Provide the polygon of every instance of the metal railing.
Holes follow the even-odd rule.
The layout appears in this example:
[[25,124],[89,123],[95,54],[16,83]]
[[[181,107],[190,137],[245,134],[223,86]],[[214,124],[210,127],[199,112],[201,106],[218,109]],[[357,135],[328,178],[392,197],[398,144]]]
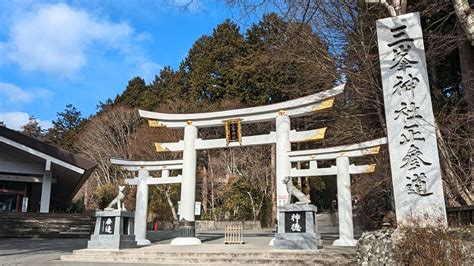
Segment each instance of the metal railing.
[[244,244],[244,240],[243,227],[242,225],[232,225],[228,226],[225,226],[224,233],[224,244]]

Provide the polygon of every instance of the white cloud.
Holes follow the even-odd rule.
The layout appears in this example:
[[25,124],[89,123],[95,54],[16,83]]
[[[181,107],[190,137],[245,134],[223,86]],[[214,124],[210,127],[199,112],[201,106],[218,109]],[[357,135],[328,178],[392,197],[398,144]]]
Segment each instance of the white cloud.
[[95,45],[100,45],[106,49],[126,49],[128,39],[132,37],[133,30],[127,23],[115,23],[94,17],[84,10],[72,8],[63,3],[52,5],[42,5],[36,6],[30,11],[17,17],[12,23],[9,33],[9,39],[6,43],[0,44],[0,51],[8,61],[18,64],[23,70],[38,71],[65,76],[72,76],[87,64],[87,52]]
[[148,62],[142,63],[139,68],[140,72],[138,75],[143,78],[146,82],[147,83],[149,83],[153,81],[155,77],[155,75],[159,75],[159,71],[161,70],[162,66],[153,62],[149,61]]
[[[24,112],[2,112],[4,113],[0,113],[0,121],[3,121],[9,129],[10,128],[16,130],[21,130],[21,127],[27,123],[28,123],[29,119],[29,114],[28,114]],[[52,122],[48,120],[39,120],[38,118],[38,122],[40,126],[44,129],[50,128],[52,126]]]
[[0,82],[0,100],[4,105],[11,104],[16,104],[29,103],[36,99],[40,99],[47,100],[52,96],[52,92],[48,90],[40,89],[24,90],[12,84],[8,83]]

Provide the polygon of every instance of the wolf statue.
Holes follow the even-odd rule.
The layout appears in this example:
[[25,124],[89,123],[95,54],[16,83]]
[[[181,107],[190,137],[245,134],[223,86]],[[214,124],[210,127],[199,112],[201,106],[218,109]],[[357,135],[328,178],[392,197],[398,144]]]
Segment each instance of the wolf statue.
[[283,182],[286,186],[288,193],[288,199],[287,204],[290,204],[291,202],[291,197],[292,195],[296,197],[298,200],[299,201],[294,204],[308,204],[312,202],[306,197],[306,195],[296,188],[293,183],[291,177],[288,176],[284,178]]
[[[125,186],[119,186],[118,195],[112,201],[108,206],[108,207],[103,210],[106,211],[114,211],[112,210],[126,211],[125,206],[125,205],[123,202],[125,195],[123,192],[125,188]],[[115,203],[117,205],[117,209],[115,209],[112,207]]]

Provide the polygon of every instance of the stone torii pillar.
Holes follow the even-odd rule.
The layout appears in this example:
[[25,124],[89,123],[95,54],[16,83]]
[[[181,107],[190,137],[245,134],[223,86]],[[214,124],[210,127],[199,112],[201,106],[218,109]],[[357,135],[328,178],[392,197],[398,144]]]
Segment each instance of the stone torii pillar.
[[336,158],[337,178],[337,192],[338,204],[339,226],[339,239],[334,241],[333,245],[338,246],[355,246],[357,242],[354,238],[353,225],[353,220],[351,190],[349,162],[349,157],[343,156]]
[[[288,153],[291,162],[297,162],[310,161],[310,169],[291,169],[290,177],[307,177],[320,176],[337,175],[337,181],[338,211],[339,227],[339,238],[333,242],[333,246],[355,246],[357,242],[354,238],[350,178],[350,174],[372,173],[375,169],[375,164],[357,166],[349,164],[349,158],[378,154],[381,145],[387,143],[386,137],[374,140],[352,145],[312,150],[295,151]],[[336,159],[336,166],[332,166],[328,168],[317,168],[317,161],[324,160],[333,160]]]
[[[136,197],[135,221],[134,226],[134,230],[136,237],[137,245],[148,245],[152,243],[146,238],[146,228],[148,208],[148,186],[147,181],[150,177],[148,171],[141,168],[138,172],[138,179]],[[131,182],[127,182],[130,186]]]
[[277,206],[282,206],[286,204],[288,197],[288,193],[285,185],[281,182],[285,177],[290,175],[291,165],[287,152],[291,151],[290,134],[290,119],[288,116],[284,115],[285,111],[279,111],[279,114],[276,118],[276,163],[277,197]]
[[183,175],[184,177],[181,188],[181,202],[179,220],[179,237],[172,240],[171,245],[197,245],[201,244],[201,240],[195,237],[195,231],[191,232],[186,232],[185,225],[187,223],[195,223],[195,203],[196,181],[196,170],[197,152],[195,148],[195,144],[197,137],[198,130],[196,126],[193,126],[191,121],[188,121],[188,123],[184,128],[184,139],[183,162]]
[[[121,159],[114,159],[110,159],[112,164],[120,166],[126,170],[133,172],[138,172],[138,177],[131,179],[125,179],[125,182],[129,185],[137,185],[135,219],[134,228],[137,244],[141,246],[152,244],[146,237],[146,228],[148,208],[148,186],[150,185],[182,183],[182,177],[181,175],[170,177],[168,172],[171,170],[181,170],[183,167],[183,160],[157,161],[132,161]],[[161,178],[156,178],[149,175],[149,171],[161,171]]]

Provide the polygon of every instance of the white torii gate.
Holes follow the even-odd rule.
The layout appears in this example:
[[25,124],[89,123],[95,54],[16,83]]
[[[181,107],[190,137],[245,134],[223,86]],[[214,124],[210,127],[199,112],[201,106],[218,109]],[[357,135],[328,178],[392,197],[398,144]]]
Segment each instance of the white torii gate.
[[[184,140],[176,143],[155,143],[158,152],[177,151],[183,151],[183,179],[181,189],[181,199],[180,220],[195,222],[194,212],[196,181],[196,162],[198,149],[206,149],[253,145],[259,145],[276,143],[276,161],[277,205],[284,205],[287,200],[287,193],[286,188],[282,182],[285,177],[290,175],[291,164],[287,152],[291,151],[291,142],[298,142],[315,140],[324,138],[325,128],[300,132],[290,131],[290,117],[297,117],[332,107],[334,100],[334,96],[343,92],[345,85],[340,85],[329,90],[297,99],[265,106],[215,112],[183,114],[173,114],[152,112],[139,110],[140,116],[148,119],[148,123],[152,127],[184,128]],[[250,136],[243,136],[240,143],[227,143],[226,139],[204,140],[197,138],[198,128],[223,126],[227,121],[238,119],[243,124],[276,120],[276,131],[266,135]],[[196,237],[180,238],[172,240],[172,244],[199,244],[200,242]]]
[[[291,177],[309,177],[320,176],[337,175],[337,190],[339,225],[339,239],[335,240],[333,246],[355,246],[357,242],[354,238],[353,226],[352,209],[350,182],[350,174],[372,173],[375,169],[375,164],[357,166],[349,163],[349,158],[358,157],[368,155],[378,154],[381,145],[387,143],[387,137],[357,144],[327,148],[310,150],[287,152],[291,162],[305,162],[309,161],[309,169],[291,169],[290,174]],[[318,168],[317,161],[326,160],[333,160],[336,159],[336,166],[332,166],[327,168]]]
[[[153,161],[133,161],[122,159],[113,158],[110,160],[112,164],[120,166],[128,171],[134,172],[138,172],[138,177],[131,179],[124,179],[128,185],[135,185],[137,186],[134,230],[136,239],[138,245],[148,245],[152,243],[146,238],[146,226],[148,206],[148,185],[167,184],[171,184],[182,183],[183,177],[180,175],[170,177],[170,170],[183,170],[183,160]],[[149,171],[161,171],[161,177],[157,178],[149,175]]]

